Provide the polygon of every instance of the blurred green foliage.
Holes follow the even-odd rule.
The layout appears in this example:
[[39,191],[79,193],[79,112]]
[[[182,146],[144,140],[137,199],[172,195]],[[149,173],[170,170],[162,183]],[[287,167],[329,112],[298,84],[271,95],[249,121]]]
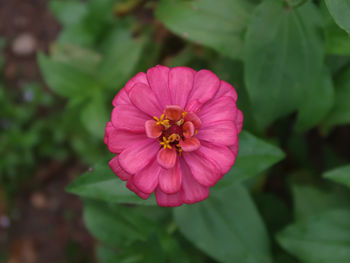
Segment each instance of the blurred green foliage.
[[[53,158],[62,160],[74,154],[84,163],[96,166],[67,187],[68,192],[79,195],[84,200],[84,221],[91,234],[97,239],[96,253],[100,263],[123,262],[168,262],[311,263],[350,262],[350,183],[349,156],[339,156],[325,141],[326,136],[339,125],[350,124],[350,0],[219,0],[166,0],[152,1],[130,0],[51,0],[48,5],[63,28],[47,54],[39,53],[37,59],[43,78],[54,95],[43,91],[39,84],[29,83],[23,85],[19,96],[4,88],[0,88],[0,181],[12,191],[38,160],[43,161]],[[153,196],[146,202],[128,190],[106,165],[110,156],[103,142],[104,127],[112,108],[112,99],[131,76],[159,63],[169,66],[187,65],[197,70],[204,68],[212,69],[220,78],[233,84],[238,92],[238,107],[243,110],[245,119],[244,130],[240,136],[240,151],[235,165],[224,178],[212,189],[209,199],[198,204],[171,209],[157,207]],[[310,138],[306,136],[310,130],[325,143],[310,154]],[[322,168],[310,159],[313,154],[322,156]],[[269,192],[270,186],[283,189]],[[287,157],[283,165],[275,165]]]

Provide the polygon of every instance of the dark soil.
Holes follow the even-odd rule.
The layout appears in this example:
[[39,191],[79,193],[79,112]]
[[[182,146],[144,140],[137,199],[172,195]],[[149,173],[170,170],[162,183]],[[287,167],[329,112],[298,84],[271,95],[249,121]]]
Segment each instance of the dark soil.
[[[13,200],[5,200],[4,195],[0,185],[0,261],[2,260],[1,256],[5,254],[5,262],[12,263],[50,263],[73,262],[94,262],[93,249],[93,240],[85,228],[82,219],[82,203],[78,198],[65,192],[65,188],[73,178],[86,169],[77,160],[71,160],[64,162],[54,161],[38,164],[36,170],[24,184],[20,191]],[[51,42],[55,40],[60,27],[48,10],[46,0],[0,0],[0,36],[6,40],[5,55],[5,67],[4,77],[5,87],[11,89],[19,89],[21,84],[33,81],[39,82],[46,89],[39,72],[36,60],[36,52],[41,51],[47,51]],[[14,43],[19,37],[24,35],[28,36],[33,40],[31,48],[24,53],[14,49]],[[22,49],[28,49],[28,43]]]

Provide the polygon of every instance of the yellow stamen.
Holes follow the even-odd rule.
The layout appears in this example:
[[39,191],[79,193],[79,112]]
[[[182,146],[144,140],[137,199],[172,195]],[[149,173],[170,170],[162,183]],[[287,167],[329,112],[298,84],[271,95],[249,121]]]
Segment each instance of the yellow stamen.
[[176,144],[176,145],[178,148],[177,149],[179,153],[180,158],[182,155],[183,150],[180,145],[181,144]]
[[167,149],[172,149],[172,145],[171,147],[170,142],[164,135],[163,138],[163,142],[160,142],[160,145],[162,145],[164,149],[169,148]]
[[182,118],[184,118],[184,116],[188,113],[184,111],[182,114]]
[[155,116],[153,116],[153,119],[157,120],[156,121],[156,125],[163,125],[167,130],[170,127],[169,120],[166,118],[164,113],[163,113],[160,118],[159,118]]
[[168,139],[170,142],[179,141],[180,139],[180,138],[179,134],[174,133],[172,134],[168,137]]
[[196,129],[194,134],[197,135],[198,131],[197,129]]

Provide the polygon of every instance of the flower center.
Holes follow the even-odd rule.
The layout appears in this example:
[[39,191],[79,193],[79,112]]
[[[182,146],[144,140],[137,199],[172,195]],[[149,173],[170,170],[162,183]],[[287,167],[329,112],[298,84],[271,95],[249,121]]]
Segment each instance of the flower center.
[[166,107],[163,114],[159,118],[154,115],[153,120],[148,121],[146,125],[146,132],[148,137],[158,139],[161,147],[165,149],[176,149],[179,153],[180,157],[184,148],[190,144],[196,143],[199,144],[198,140],[193,136],[197,134],[197,130],[201,124],[200,120],[195,113],[191,112],[187,113],[180,107],[176,105],[172,105]]

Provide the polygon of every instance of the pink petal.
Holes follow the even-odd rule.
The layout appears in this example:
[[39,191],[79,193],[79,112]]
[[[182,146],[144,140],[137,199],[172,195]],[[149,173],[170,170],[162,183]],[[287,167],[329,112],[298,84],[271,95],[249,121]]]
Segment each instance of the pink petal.
[[198,114],[198,115],[202,122],[208,123],[217,121],[226,120],[235,121],[236,117],[237,109],[234,100],[230,97],[225,96],[218,99],[216,99],[212,100],[204,105],[203,106]]
[[128,97],[128,93],[133,86],[137,83],[142,83],[148,85],[148,82],[146,74],[142,72],[141,72],[129,80],[121,91],[117,94],[112,103],[114,105],[112,106],[127,104],[131,104],[131,103]]
[[173,168],[168,169],[164,169],[162,168],[160,173],[159,176],[159,186],[162,191],[167,194],[173,194],[179,192],[181,187],[182,181],[182,174],[180,164],[178,160]]
[[180,140],[179,145],[180,143],[180,146],[183,150],[185,152],[191,152],[199,149],[201,145],[199,140],[195,137],[190,137],[192,138],[187,138],[183,141],[184,140]]
[[192,174],[188,166],[184,160],[180,161],[182,172],[182,194],[184,202],[188,204],[192,204],[201,201],[205,199],[209,196],[209,187],[205,187],[200,184],[194,179]]
[[161,166],[166,169],[169,169],[174,167],[176,163],[177,155],[175,148],[174,147],[171,149],[163,149],[162,147],[161,151],[160,149],[157,155],[157,160],[160,166]]
[[140,190],[145,193],[151,193],[154,191],[158,184],[158,180],[159,172],[160,174],[162,168],[159,165],[155,158],[154,160],[149,163],[146,167],[134,175],[133,180],[134,183],[136,187]]
[[129,174],[120,166],[119,162],[119,158],[120,157],[116,156],[114,158],[109,161],[109,166],[114,173],[122,180],[124,181],[128,180],[131,175]]
[[179,106],[175,105],[171,105],[166,107],[165,113],[169,120],[177,121],[182,117],[183,109]]
[[134,133],[130,131],[124,130],[120,130],[114,129],[110,134],[108,142],[108,146],[109,150],[113,153],[119,153],[123,151],[125,149],[129,147],[133,147],[138,144],[143,142],[143,141],[148,138],[142,133]]
[[141,142],[136,144],[132,147],[129,147],[122,151],[119,157],[119,161],[122,168],[131,174],[135,174],[147,165],[156,155],[159,149],[159,143],[152,139],[146,139]]
[[189,103],[194,100],[198,100],[202,105],[211,99],[216,93],[220,85],[220,80],[215,74],[208,70],[200,70],[200,71],[196,73],[194,80],[193,88],[188,100]]
[[183,109],[185,108],[188,99],[188,95],[189,95],[192,89],[194,80],[194,77],[196,73],[197,72],[192,69],[187,67],[175,67],[170,70],[169,75],[169,87],[172,98],[172,100],[173,104],[178,105]]
[[111,118],[113,126],[117,129],[122,129],[131,131],[136,132],[145,132],[145,123],[150,117],[132,105],[118,105],[113,109]]
[[191,153],[183,155],[184,159],[189,167],[193,175],[193,176],[196,180],[198,182],[204,186],[214,186],[221,177],[221,174],[219,169],[212,162],[200,155],[196,152],[191,152]]
[[162,110],[160,109],[158,101],[153,92],[149,86],[141,83],[136,83],[131,89],[129,93],[129,96],[132,103],[139,109],[143,112],[147,114],[151,117],[155,116],[159,116],[162,114]]
[[183,204],[182,196],[180,191],[174,194],[167,194],[165,193],[158,187],[155,192],[156,200],[159,206],[166,207],[174,207],[179,206]]
[[168,86],[169,72],[170,69],[167,67],[159,65],[155,66],[157,67],[150,68],[147,72],[147,77],[149,84],[151,88],[155,94],[162,109],[165,109],[166,105],[171,105],[172,103],[170,91]]
[[128,95],[128,94],[125,89],[123,89],[119,91],[115,97],[112,102],[113,106],[122,105],[130,105],[131,103],[130,99]]
[[237,130],[234,122],[232,121],[218,121],[212,123],[206,124],[206,126],[203,125],[198,131],[197,137],[199,140],[203,140],[212,143],[216,144],[231,145],[235,144],[237,142],[238,138]]
[[144,193],[138,189],[135,185],[133,181],[133,177],[135,176],[131,175],[127,182],[126,187],[130,190],[137,194],[139,197],[145,200],[146,199],[151,195],[149,194]]
[[197,152],[200,155],[206,158],[216,165],[220,170],[221,175],[222,174],[226,174],[232,167],[235,161],[236,157],[232,150],[230,150],[227,146],[219,145],[203,142],[200,148]]
[[230,149],[233,153],[235,157],[237,157],[239,149],[239,141],[237,140],[236,144],[235,144],[231,146],[229,146]]
[[157,125],[155,120],[149,120],[145,122],[145,129],[147,137],[152,138],[158,138],[162,133],[162,125]]
[[196,113],[199,112],[202,105],[203,104],[199,102],[199,100],[195,99],[197,100],[193,100],[189,102],[185,108],[185,111],[188,112],[192,112]]
[[199,129],[201,127],[202,123],[202,122],[198,116],[195,113],[191,112],[187,112],[184,117],[184,120],[187,121],[191,121],[194,125],[195,129]]
[[221,81],[220,84],[220,86],[214,98],[219,98],[223,96],[227,96],[232,97],[232,98],[236,103],[237,99],[237,93],[233,86],[228,83],[224,81]]
[[195,128],[193,123],[191,121],[187,121],[183,124],[182,128],[183,130],[183,134],[185,138],[189,138],[193,136],[195,132]]
[[237,132],[240,133],[242,129],[243,125],[243,114],[241,110],[238,110],[237,113],[237,117],[235,121],[236,126],[237,128]]
[[113,129],[114,131],[114,128],[111,122],[107,122],[106,124],[104,138],[104,142],[107,146],[108,142],[109,136],[112,131]]

